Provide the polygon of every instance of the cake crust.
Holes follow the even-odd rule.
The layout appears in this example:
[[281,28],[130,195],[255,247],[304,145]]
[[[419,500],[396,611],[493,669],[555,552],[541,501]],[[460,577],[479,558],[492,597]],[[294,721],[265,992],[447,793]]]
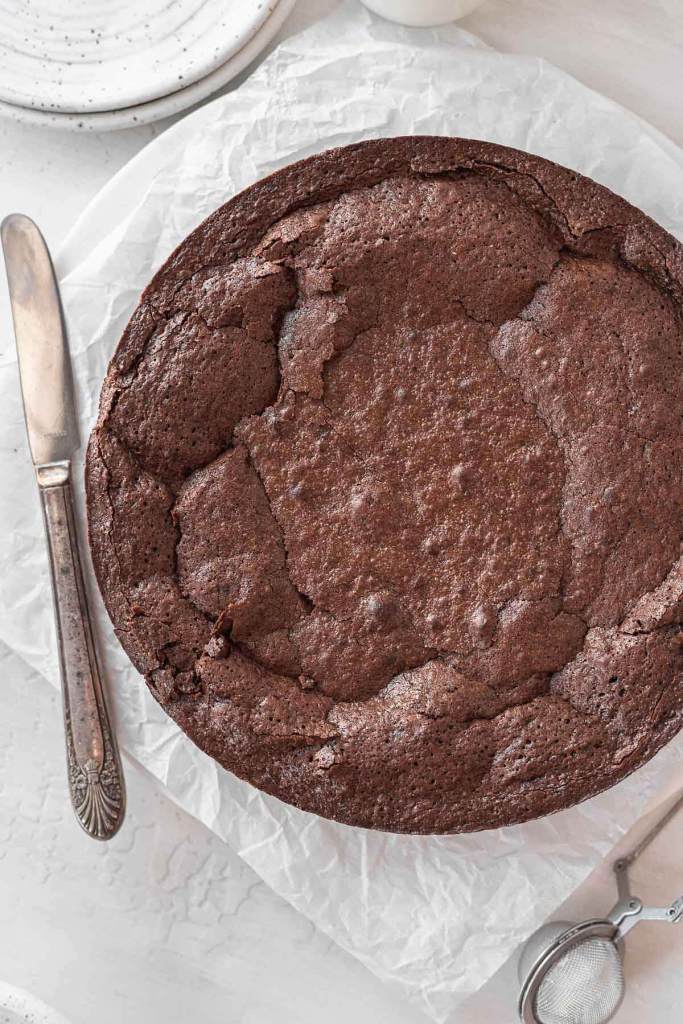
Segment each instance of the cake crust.
[[648,217],[591,180],[537,157],[495,145],[459,139],[417,137],[373,141],[329,151],[285,168],[226,202],[178,247],[147,287],[110,363],[86,460],[89,531],[96,575],[117,635],[156,698],[197,745],[238,776],[291,804],[347,824],[410,833],[460,832],[511,824],[566,807],[607,788],[641,765],[680,730],[682,713],[683,515],[683,248]]

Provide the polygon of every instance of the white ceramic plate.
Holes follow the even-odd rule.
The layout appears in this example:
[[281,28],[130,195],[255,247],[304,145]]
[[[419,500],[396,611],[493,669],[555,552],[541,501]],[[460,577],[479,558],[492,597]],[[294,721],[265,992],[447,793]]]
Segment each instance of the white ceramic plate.
[[76,113],[117,110],[163,97],[203,78],[238,53],[269,17],[278,0],[67,0],[0,0],[0,65],[3,71],[0,81],[0,99],[16,105],[50,112]]
[[66,1018],[24,990],[16,988],[4,982],[0,982],[0,1024],[69,1024]]
[[121,109],[83,113],[52,112],[18,105],[0,100],[0,115],[20,122],[38,126],[73,131],[109,131],[142,125],[175,114],[196,104],[221,88],[244,69],[268,44],[280,28],[295,5],[296,0],[270,0],[268,7],[271,12],[257,31],[234,56],[205,76],[182,89],[148,102],[137,104]]

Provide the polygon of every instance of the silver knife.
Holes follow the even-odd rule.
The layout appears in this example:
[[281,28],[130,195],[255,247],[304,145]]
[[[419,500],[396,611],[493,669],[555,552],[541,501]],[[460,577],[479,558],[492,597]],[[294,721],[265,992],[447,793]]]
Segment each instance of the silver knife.
[[79,823],[91,837],[102,840],[111,838],[121,826],[125,808],[125,791],[119,754],[107,711],[98,664],[79,555],[71,488],[71,456],[80,446],[69,352],[57,284],[47,246],[37,226],[27,216],[12,214],[3,221],[0,230],[8,280],[28,438],[40,495],[48,544],[60,661],[70,797]]

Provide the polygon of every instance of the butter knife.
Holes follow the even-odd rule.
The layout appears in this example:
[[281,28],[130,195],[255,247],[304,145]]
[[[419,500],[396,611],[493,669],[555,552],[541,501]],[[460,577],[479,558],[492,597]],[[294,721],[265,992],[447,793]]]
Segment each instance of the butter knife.
[[5,259],[29,445],[38,483],[48,544],[61,673],[69,791],[74,810],[81,827],[94,839],[109,840],[121,826],[125,808],[125,791],[119,754],[107,711],[97,659],[80,560],[71,489],[71,456],[80,447],[69,352],[57,284],[47,246],[37,226],[26,216],[13,213],[2,222],[0,233]]

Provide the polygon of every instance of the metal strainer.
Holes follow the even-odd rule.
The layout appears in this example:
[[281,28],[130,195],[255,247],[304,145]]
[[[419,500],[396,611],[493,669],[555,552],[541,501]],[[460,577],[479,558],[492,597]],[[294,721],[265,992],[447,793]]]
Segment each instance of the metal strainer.
[[625,986],[623,967],[623,937],[640,920],[678,921],[683,915],[683,895],[666,907],[645,907],[640,899],[631,894],[627,870],[683,804],[682,794],[662,818],[630,853],[613,863],[619,900],[606,916],[577,923],[557,921],[546,924],[529,939],[521,954],[518,968],[521,985],[519,1016],[523,1024],[605,1024],[613,1018],[624,996]]

